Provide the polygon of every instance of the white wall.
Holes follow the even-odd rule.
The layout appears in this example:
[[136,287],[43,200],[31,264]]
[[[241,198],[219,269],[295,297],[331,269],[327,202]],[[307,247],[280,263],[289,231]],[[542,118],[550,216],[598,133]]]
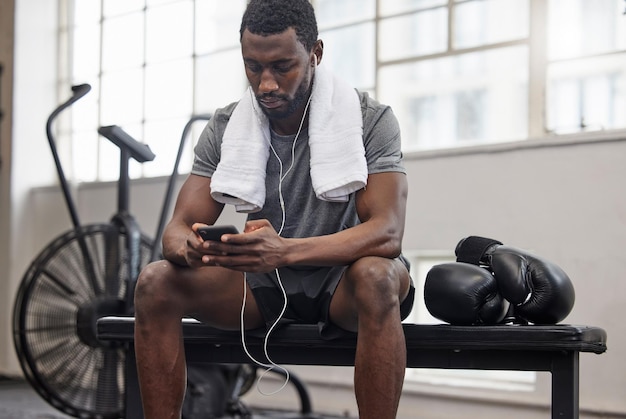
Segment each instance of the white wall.
[[[3,103],[3,106],[11,107],[12,129],[9,135],[1,139],[10,143],[8,155],[4,155],[5,148],[3,143],[3,159],[9,170],[2,169],[3,183],[8,175],[8,191],[3,188],[2,195],[3,203],[8,197],[10,204],[7,215],[3,215],[6,231],[3,226],[1,251],[5,262],[1,268],[0,294],[0,371],[16,372],[12,341],[10,337],[13,298],[19,280],[33,256],[32,249],[40,246],[36,233],[32,228],[33,217],[29,200],[30,189],[35,186],[54,182],[53,166],[45,135],[45,123],[48,115],[57,104],[56,92],[57,34],[57,2],[46,0],[15,1],[14,40],[15,44],[13,61],[4,63],[12,69],[8,73],[14,77],[3,82],[3,86],[12,82],[12,103]],[[3,7],[7,7],[8,17],[12,15],[9,1],[3,0]],[[3,34],[3,40],[10,39],[11,34]]]

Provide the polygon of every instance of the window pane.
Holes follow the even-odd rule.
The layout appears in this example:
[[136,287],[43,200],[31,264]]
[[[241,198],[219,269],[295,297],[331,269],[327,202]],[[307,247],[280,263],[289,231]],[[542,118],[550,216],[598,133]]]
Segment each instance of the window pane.
[[548,101],[547,121],[549,129],[558,133],[573,132],[588,130],[626,128],[626,65],[626,53],[553,64],[549,66],[548,75],[548,87],[547,91]]
[[[73,169],[72,176],[77,182],[87,182],[97,180],[98,176],[99,157],[98,153],[99,145],[101,140],[96,128],[88,131],[77,131],[72,134],[72,165]],[[119,167],[119,164],[110,164],[109,166]]]
[[626,49],[626,25],[624,21],[624,2],[620,0],[550,0],[548,11],[548,59],[561,59]]
[[373,22],[329,31],[320,34],[320,38],[324,41],[324,51],[322,63],[332,69],[335,74],[357,88],[366,89],[373,87],[375,83],[375,35]]
[[170,3],[178,1],[182,1],[180,0],[146,0],[146,5],[148,8],[154,6]]
[[389,60],[412,56],[425,55],[445,51],[447,47],[447,8],[439,8],[401,17],[384,19],[380,24],[380,36],[379,55],[381,60]]
[[179,58],[192,55],[193,49],[193,26],[191,23],[193,20],[193,4],[189,1],[181,1],[163,6],[151,8],[146,11],[146,24],[147,30],[146,37],[146,62],[151,63],[171,59]]
[[145,5],[144,0],[103,0],[103,11],[104,17],[109,17],[142,10]]
[[200,1],[196,2],[195,15],[195,30],[196,54],[202,54],[220,49],[239,46],[239,31],[242,17],[246,4],[246,0],[230,0],[228,1]]
[[182,116],[187,117],[191,116],[193,101],[192,89],[193,87],[193,70],[191,58],[149,66],[146,69],[146,94],[145,119],[149,120],[161,118],[169,118]]
[[353,22],[374,17],[375,13],[376,4],[375,0],[318,0],[314,2],[318,23],[320,28]]
[[203,113],[212,113],[215,109],[223,107],[229,103],[240,99],[248,85],[245,76],[240,49],[234,49],[232,50],[201,57],[196,60],[195,105],[196,112]]
[[379,95],[382,102],[392,106],[401,124],[404,150],[425,149],[475,143],[501,141],[527,138],[527,107],[528,62],[526,46],[519,46],[478,52],[413,63],[385,67],[381,69],[379,81]]
[[417,9],[430,7],[444,5],[447,3],[447,0],[385,0],[380,2],[380,9],[382,15],[386,15],[415,10]]
[[102,67],[103,71],[108,71],[141,66],[144,61],[144,20],[141,12],[105,20],[103,23],[103,36]]
[[74,17],[74,22],[76,25],[87,24],[98,24],[100,20],[101,14],[101,5],[100,0],[93,0],[89,1],[75,1],[72,3],[74,10],[73,9]]
[[149,162],[143,163],[143,175],[148,177],[159,176],[167,176],[171,175],[178,150],[183,129],[188,119],[186,118],[176,118],[166,120],[146,122],[145,127],[145,141],[150,147],[156,157],[153,161]]
[[142,121],[143,117],[143,73],[141,69],[132,69],[129,70],[111,73],[106,73],[102,75],[102,84],[100,108],[101,114],[101,125],[123,125],[129,123],[138,123]]
[[72,60],[72,77],[77,80],[83,80],[97,76],[100,70],[100,51],[98,47],[100,44],[100,27],[98,24],[82,25],[75,28],[72,38],[72,53],[74,57],[79,57],[81,58]]
[[454,31],[454,48],[466,48],[524,38],[528,36],[529,16],[528,0],[486,0],[459,4],[455,8]]

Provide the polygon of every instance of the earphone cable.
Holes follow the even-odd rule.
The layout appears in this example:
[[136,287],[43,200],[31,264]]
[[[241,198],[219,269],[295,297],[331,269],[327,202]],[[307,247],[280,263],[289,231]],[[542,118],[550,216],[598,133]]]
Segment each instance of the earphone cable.
[[[274,395],[284,389],[290,378],[290,374],[287,369],[275,363],[270,357],[268,348],[270,335],[277,326],[282,318],[286,310],[288,302],[288,297],[280,276],[279,269],[275,268],[276,277],[283,296],[283,306],[279,315],[269,328],[264,339],[263,350],[268,363],[264,363],[257,360],[249,351],[245,342],[245,326],[244,317],[247,295],[247,285],[246,274],[244,271],[243,280],[243,294],[240,318],[240,326],[242,347],[249,359],[259,366],[266,368],[257,381],[256,386],[258,392],[266,396]],[[269,140],[269,146],[279,164],[279,183],[278,188],[281,211],[281,225],[277,233],[280,237],[284,229],[286,218],[286,211],[282,189],[282,184],[287,175],[295,165],[295,148],[305,120],[311,100],[310,94],[291,148],[291,162],[289,168],[283,174],[283,162]],[[261,390],[260,385],[261,380],[269,372],[277,368],[281,370],[285,373],[285,381],[277,390],[267,393]]]

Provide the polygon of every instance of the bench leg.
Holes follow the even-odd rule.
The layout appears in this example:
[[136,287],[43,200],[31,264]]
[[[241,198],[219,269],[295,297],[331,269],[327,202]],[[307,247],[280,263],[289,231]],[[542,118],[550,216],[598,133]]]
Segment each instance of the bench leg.
[[125,407],[126,414],[125,419],[143,419],[144,416],[142,407],[136,363],[134,347],[132,344],[126,352],[125,375],[126,373],[125,388],[125,397],[126,409]]
[[552,419],[560,418],[575,419],[579,419],[579,353],[574,351],[555,354],[552,361]]

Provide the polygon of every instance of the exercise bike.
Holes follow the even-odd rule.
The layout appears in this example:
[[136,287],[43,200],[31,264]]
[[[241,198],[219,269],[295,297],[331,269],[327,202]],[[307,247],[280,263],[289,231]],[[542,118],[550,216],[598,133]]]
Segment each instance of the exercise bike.
[[[88,84],[72,86],[72,96],[53,111],[46,122],[46,133],[73,228],[54,239],[36,257],[27,270],[19,286],[13,310],[13,337],[15,349],[26,380],[45,401],[71,417],[107,419],[123,418],[125,410],[125,347],[101,341],[96,336],[96,321],[103,316],[132,316],[134,287],[140,271],[146,264],[160,258],[160,243],[174,188],[185,140],[193,122],[210,119],[209,115],[194,115],[184,127],[173,171],[169,180],[154,240],[145,235],[129,210],[129,163],[131,158],[140,163],[152,161],[155,157],[148,145],[142,144],[116,125],[100,127],[97,131],[120,149],[120,168],[117,186],[117,211],[107,223],[85,224],[81,223],[56,147],[52,126],[58,115],[87,94],[91,88]],[[204,417],[245,418],[254,416],[239,398],[252,387],[257,371],[253,365],[230,366],[217,366],[212,371],[190,369],[187,395],[183,409],[187,418],[200,418],[196,412],[202,407]],[[295,375],[289,374],[299,396],[301,409],[299,417],[310,417],[312,410],[309,396],[303,383]],[[211,411],[210,400],[216,400],[215,412]]]

